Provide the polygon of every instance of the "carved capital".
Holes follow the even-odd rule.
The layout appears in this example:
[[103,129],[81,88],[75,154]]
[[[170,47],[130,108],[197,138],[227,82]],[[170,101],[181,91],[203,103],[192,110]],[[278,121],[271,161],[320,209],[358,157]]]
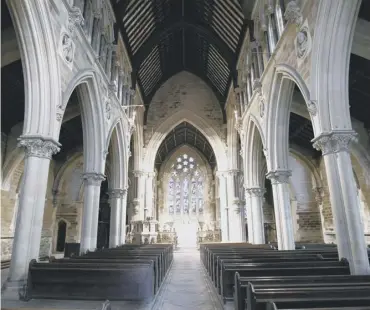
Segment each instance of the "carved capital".
[[349,153],[350,149],[350,143],[357,140],[357,133],[354,131],[334,131],[329,133],[324,133],[317,137],[312,140],[314,148],[322,151],[322,156],[332,154],[344,151]]
[[227,171],[217,171],[216,174],[217,177],[221,179],[221,178],[225,178],[227,175]]
[[58,142],[51,140],[47,140],[37,137],[33,137],[21,136],[18,140],[18,147],[25,148],[25,157],[37,157],[42,158],[51,159],[52,156],[60,151],[60,146],[61,146]]
[[302,25],[303,21],[303,16],[301,12],[300,8],[297,4],[296,1],[293,0],[289,2],[287,6],[284,14],[284,18],[289,22],[287,23],[295,24],[299,27]]
[[232,169],[228,171],[227,170],[227,175],[230,176],[238,176],[238,175],[240,172],[240,170],[236,169]]
[[69,30],[71,34],[73,34],[76,27],[79,26],[83,26],[84,24],[84,20],[83,15],[80,9],[80,8],[73,6],[69,12],[68,17],[68,30]]
[[257,188],[245,188],[245,190],[246,194],[247,194],[251,197],[258,197],[263,198],[265,193],[266,193],[266,192],[265,188],[259,188],[255,187]]
[[277,171],[272,171],[268,173],[267,173],[266,177],[271,180],[271,183],[274,184],[278,184],[289,183],[289,178],[292,174],[293,173],[289,170],[275,170]]
[[113,198],[117,198],[115,199],[122,198],[120,199],[124,198],[124,197],[127,193],[127,189],[111,189],[108,193],[108,194],[111,199]]
[[84,180],[86,185],[99,186],[100,186],[101,182],[105,180],[105,176],[103,174],[94,172],[87,172],[83,174],[83,180]]

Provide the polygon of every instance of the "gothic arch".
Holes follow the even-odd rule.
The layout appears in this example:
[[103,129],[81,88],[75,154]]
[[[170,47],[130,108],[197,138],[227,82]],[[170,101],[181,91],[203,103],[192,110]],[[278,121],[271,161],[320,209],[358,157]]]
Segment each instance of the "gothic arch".
[[307,86],[302,78],[295,69],[285,64],[281,64],[276,66],[276,67],[269,97],[269,101],[266,118],[267,127],[266,132],[267,142],[266,140],[268,164],[269,171],[282,170],[289,170],[288,159],[289,152],[288,145],[289,140],[288,127],[294,86],[297,85],[301,92],[310,113],[312,123],[315,136],[320,132],[320,126],[318,118],[314,116],[317,114],[315,103],[310,101],[310,95]]
[[60,91],[60,76],[59,67],[56,49],[56,44],[50,17],[49,6],[39,1],[7,1],[7,5],[11,14],[20,50],[25,84],[25,113],[23,127],[23,135],[36,135],[51,139],[56,140],[55,124],[54,120],[56,116],[56,109],[59,105],[61,100]]
[[[104,140],[105,132],[104,114],[101,107],[101,98],[99,93],[99,89],[94,72],[92,71],[85,71],[78,74],[73,78],[67,87],[60,110],[63,118],[68,101],[74,89],[76,89],[81,105],[81,117],[83,130],[84,167],[85,172],[95,172],[100,173],[104,172],[105,156],[104,152],[105,148],[105,142]],[[60,131],[60,126],[58,128],[58,136]]]
[[244,164],[245,178],[244,183],[246,188],[255,187],[264,187],[264,176],[260,173],[263,169],[263,159],[262,152],[265,147],[265,141],[263,136],[263,132],[260,127],[258,122],[255,121],[253,117],[250,116],[247,120],[246,133],[244,149]]
[[352,45],[354,31],[359,9],[361,4],[361,0],[355,0],[351,1],[343,0],[329,1],[325,0],[321,0],[319,6],[317,13],[315,32],[312,49],[312,60],[310,73],[310,88],[311,98],[317,102],[320,116],[320,124],[323,131],[328,132],[334,129],[339,130],[349,130],[352,128],[349,110],[348,77],[349,73],[349,62]]
[[112,162],[107,163],[107,173],[109,185],[110,188],[117,188],[122,189],[127,183],[128,159],[128,145],[127,140],[128,136],[125,134],[123,124],[122,118],[119,118],[112,126],[109,131],[105,145],[105,149],[107,153],[111,143],[111,157]]
[[147,152],[145,156],[144,162],[148,171],[153,171],[155,161],[155,157],[159,147],[165,138],[176,126],[185,121],[188,122],[198,129],[208,140],[214,151],[216,157],[218,169],[220,171],[226,171],[228,162],[227,159],[225,146],[217,132],[202,118],[198,116],[192,111],[183,109],[170,116],[161,125],[157,127],[146,148]]

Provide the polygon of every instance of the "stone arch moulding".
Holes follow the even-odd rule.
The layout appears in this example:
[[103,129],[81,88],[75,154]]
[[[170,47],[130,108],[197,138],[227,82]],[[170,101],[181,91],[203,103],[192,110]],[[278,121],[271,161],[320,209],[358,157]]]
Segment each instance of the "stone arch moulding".
[[[105,162],[105,142],[104,140],[106,131],[104,117],[104,112],[101,103],[101,99],[99,89],[94,71],[88,70],[80,72],[73,78],[71,80],[64,92],[62,104],[58,107],[58,111],[62,120],[69,99],[73,91],[76,89],[79,99],[81,107],[81,116],[83,132],[83,139],[84,143],[83,147],[84,151],[84,167],[86,172],[90,172],[103,173]],[[60,122],[56,122],[56,128],[57,136],[59,136],[61,124]]]
[[198,129],[205,137],[209,142],[212,147],[215,154],[218,168],[219,171],[226,171],[228,167],[228,163],[225,146],[217,132],[202,118],[194,114],[193,111],[183,109],[178,111],[168,118],[159,126],[154,131],[154,133],[149,142],[146,148],[147,152],[144,158],[144,164],[149,172],[154,169],[155,157],[160,145],[165,138],[176,126],[185,121],[188,122]]
[[53,184],[52,191],[54,195],[58,195],[59,192],[60,194],[60,186],[62,185],[63,181],[64,178],[69,171],[67,171],[71,168],[75,167],[77,162],[82,158],[83,158],[83,154],[79,152],[77,153],[76,153],[68,159],[59,170],[56,175]]
[[323,131],[328,132],[334,129],[339,130],[349,130],[352,128],[349,110],[348,79],[349,73],[349,62],[356,22],[361,3],[361,0],[352,0],[354,1],[340,0],[330,1],[324,0],[320,0],[315,27],[312,48],[310,75],[310,88],[311,96],[319,105],[320,116],[321,118],[320,123]]
[[25,113],[23,127],[23,136],[32,135],[56,141],[57,137],[54,130],[55,124],[56,107],[60,104],[61,99],[60,92],[60,87],[61,83],[59,65],[56,50],[56,44],[50,17],[49,5],[42,1],[5,1],[8,7],[12,18],[17,38],[18,45],[20,49],[25,85]]
[[288,126],[292,101],[292,97],[295,85],[297,85],[305,101],[307,108],[310,113],[310,117],[312,124],[315,137],[321,132],[319,120],[317,116],[317,109],[316,104],[310,100],[310,95],[308,87],[298,72],[293,68],[285,64],[278,64],[275,69],[273,81],[270,91],[269,98],[269,104],[267,105],[266,122],[266,135],[267,139],[266,144],[269,171],[282,170],[289,170],[288,160],[289,150],[288,145],[289,141]]
[[249,115],[246,121],[246,132],[244,146],[244,165],[245,177],[244,184],[247,188],[252,187],[264,187],[263,175],[261,175],[261,171],[263,168],[263,160],[261,152],[265,149],[265,140],[264,136],[263,131],[260,124],[253,115]]
[[112,161],[109,165],[109,186],[112,188],[123,188],[126,183],[127,175],[128,151],[127,136],[125,135],[123,122],[122,118],[117,118],[113,123],[108,133],[107,138],[105,144],[105,152],[108,153],[110,142],[112,147]]

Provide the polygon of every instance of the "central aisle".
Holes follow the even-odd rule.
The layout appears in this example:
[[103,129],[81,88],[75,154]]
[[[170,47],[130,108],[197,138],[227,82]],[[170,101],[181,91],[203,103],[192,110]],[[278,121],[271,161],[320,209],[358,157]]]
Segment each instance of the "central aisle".
[[211,288],[206,276],[205,272],[201,264],[199,251],[193,248],[180,248],[179,250],[174,252],[174,258],[173,263],[166,280],[163,284],[152,310],[174,310],[178,309],[199,310],[221,310],[223,308],[218,299]]

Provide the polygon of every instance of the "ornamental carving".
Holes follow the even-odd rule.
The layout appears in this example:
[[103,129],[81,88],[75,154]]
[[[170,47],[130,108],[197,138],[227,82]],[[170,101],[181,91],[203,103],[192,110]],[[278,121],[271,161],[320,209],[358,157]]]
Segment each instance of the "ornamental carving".
[[68,65],[72,64],[74,56],[74,53],[75,47],[70,35],[68,33],[64,32],[61,36],[61,51],[63,59]]
[[266,192],[267,191],[263,188],[246,188],[245,190],[246,194],[247,194],[252,197],[258,197],[263,198]]
[[307,104],[307,107],[309,112],[312,116],[316,116],[317,112],[317,107],[315,102],[311,100],[311,102],[310,100]]
[[314,139],[313,140],[313,147],[317,150],[322,151],[322,156],[332,154],[344,151],[349,153],[350,149],[350,143],[357,140],[357,134],[353,131],[349,131],[347,132],[337,132],[325,133]]
[[105,111],[107,120],[110,120],[111,116],[111,112],[112,108],[111,104],[108,100],[108,102],[106,102]]
[[289,22],[287,23],[295,24],[299,27],[300,27],[303,21],[303,17],[299,6],[297,4],[295,0],[289,2],[286,8],[286,10],[284,14],[284,18]]
[[83,26],[84,24],[84,19],[82,14],[80,8],[73,6],[70,11],[69,13],[68,24],[68,29],[71,34],[73,34],[77,26]]
[[118,199],[120,198],[123,199],[127,192],[127,189],[111,189],[108,193],[108,194],[111,199],[113,198]]
[[259,106],[259,113],[261,118],[263,118],[265,113],[265,104],[263,98],[261,101],[260,99]]
[[279,171],[275,171],[269,172],[266,176],[267,178],[271,180],[271,182],[273,185],[278,184],[282,184],[289,183],[289,179],[292,174],[290,170],[283,170]]
[[88,172],[83,174],[83,179],[87,185],[98,186],[100,186],[101,182],[105,180],[105,176],[103,174],[94,172]]
[[51,159],[52,156],[60,151],[60,144],[56,142],[49,140],[43,140],[39,138],[20,137],[18,140],[18,147],[24,148],[25,150],[25,156],[28,157],[33,156],[31,157],[36,157],[48,159]]

